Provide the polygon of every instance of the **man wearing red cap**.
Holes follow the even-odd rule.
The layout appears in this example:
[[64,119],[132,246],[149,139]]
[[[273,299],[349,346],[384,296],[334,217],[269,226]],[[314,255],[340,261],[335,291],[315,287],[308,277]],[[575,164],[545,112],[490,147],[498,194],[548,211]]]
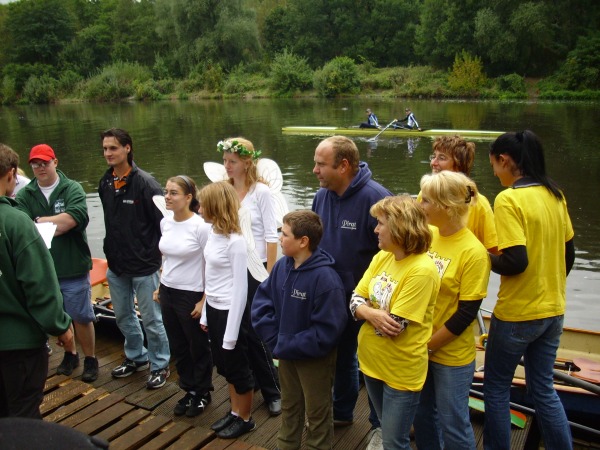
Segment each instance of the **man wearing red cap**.
[[[98,376],[98,362],[95,356],[95,333],[94,326],[95,316],[91,302],[91,289],[89,272],[92,267],[91,253],[87,242],[86,229],[89,222],[85,192],[79,183],[69,179],[57,169],[58,161],[52,148],[45,144],[39,144],[30,149],[29,162],[35,176],[30,183],[18,192],[16,199],[20,209],[26,213],[37,223],[51,222],[57,226],[50,249],[63,297],[65,310],[73,320],[76,335],[85,356],[82,380],[88,382],[96,380]],[[77,352],[75,340],[71,346],[66,347],[63,360],[57,369],[57,374],[71,375],[74,369],[79,366],[79,356]]]
[[26,215],[16,209],[16,202],[10,197],[15,188],[19,156],[9,147],[0,143],[0,299],[0,413],[0,417],[24,417],[41,419],[39,407],[43,399],[43,391],[48,369],[48,354],[45,346],[48,334],[59,336],[59,345],[71,346],[73,337],[70,327],[71,318],[64,312],[58,281],[53,269],[53,260],[40,235]]

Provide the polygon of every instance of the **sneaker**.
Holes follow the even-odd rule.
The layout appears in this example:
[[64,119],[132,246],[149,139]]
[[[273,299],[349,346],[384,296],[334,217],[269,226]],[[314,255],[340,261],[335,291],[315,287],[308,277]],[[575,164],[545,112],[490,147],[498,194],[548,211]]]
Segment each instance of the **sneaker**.
[[95,381],[98,377],[98,360],[94,357],[86,356],[84,360],[84,368],[82,376],[82,381],[86,382],[90,382]]
[[187,392],[185,396],[181,399],[177,403],[174,408],[174,415],[176,416],[180,416],[184,414],[185,414],[191,403],[191,401],[194,397],[194,395],[188,392]]
[[112,370],[111,375],[116,378],[121,378],[126,377],[136,372],[145,370],[149,368],[149,361],[141,362],[138,363],[128,359],[126,359],[123,363]]
[[213,423],[210,428],[214,431],[218,432],[219,431],[223,430],[229,426],[234,422],[237,417],[230,412],[228,412],[225,416]]
[[251,418],[246,422],[240,417],[236,417],[234,421],[226,428],[216,433],[219,438],[226,439],[234,439],[254,430],[256,427],[255,421]]
[[160,369],[152,371],[149,377],[146,385],[148,389],[157,389],[165,385],[166,379],[170,376],[170,372],[168,368],[166,369]]
[[367,450],[383,450],[382,431],[380,427],[371,430],[370,435],[369,444],[368,442]]
[[73,370],[79,366],[79,357],[77,353],[73,354],[69,352],[65,352],[64,357],[62,361],[58,367],[56,373],[68,376],[72,374]]
[[46,341],[46,346],[47,352],[49,356],[52,355],[53,351],[52,347],[50,346],[49,341]]
[[193,396],[190,404],[186,412],[186,417],[195,417],[204,412],[205,409],[211,401],[211,395],[207,392],[206,394]]
[[280,415],[282,411],[281,406],[281,399],[278,399],[268,402],[268,406],[269,414],[272,416],[276,416]]

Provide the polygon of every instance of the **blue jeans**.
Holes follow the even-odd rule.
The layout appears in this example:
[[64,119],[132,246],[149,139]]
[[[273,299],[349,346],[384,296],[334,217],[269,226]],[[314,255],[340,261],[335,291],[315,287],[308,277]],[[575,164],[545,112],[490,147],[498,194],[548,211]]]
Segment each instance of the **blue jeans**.
[[462,366],[449,366],[429,361],[427,379],[421,392],[420,403],[416,414],[414,423],[416,444],[419,449],[445,450],[475,450],[476,446],[473,430],[470,421],[468,398],[475,368],[475,362]]
[[392,388],[382,381],[365,375],[365,384],[370,398],[381,422],[383,445],[384,449],[389,450],[410,450],[410,439],[409,434],[419,402],[420,392],[404,391]]
[[357,355],[357,339],[358,333],[363,322],[362,321],[356,322],[350,317],[338,344],[333,397],[333,404],[334,420],[338,420],[349,421],[353,420],[353,413],[358,398],[359,384],[358,362]]
[[[158,272],[151,275],[137,277],[117,276],[108,268],[107,276],[113,308],[117,324],[125,339],[124,350],[127,359],[138,362],[150,361],[152,371],[165,368],[169,365],[170,355],[168,340],[162,319],[160,305],[153,301],[153,292],[158,288],[159,280]],[[140,312],[148,343],[148,350],[144,346],[144,335],[135,311],[134,302],[134,294],[137,299],[138,308]]]
[[564,409],[553,385],[553,367],[562,332],[563,315],[542,319],[519,322],[505,322],[492,315],[485,357],[484,397],[485,407],[484,448],[488,450],[510,448],[510,415],[509,408],[511,382],[520,359],[524,355],[526,383],[528,391],[533,399],[537,419],[546,449],[572,449],[572,441],[570,429]]

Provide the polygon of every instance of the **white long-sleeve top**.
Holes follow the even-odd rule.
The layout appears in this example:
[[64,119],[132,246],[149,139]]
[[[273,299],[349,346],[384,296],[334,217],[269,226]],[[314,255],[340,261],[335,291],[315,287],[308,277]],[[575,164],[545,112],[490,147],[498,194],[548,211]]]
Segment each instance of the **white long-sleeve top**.
[[265,183],[257,182],[251,188],[244,198],[241,203],[250,213],[251,219],[252,230],[257,252],[263,262],[267,262],[266,243],[277,243],[279,239],[277,231],[277,225],[274,201],[269,187]]
[[160,226],[162,235],[159,244],[159,248],[164,257],[161,283],[171,288],[195,292],[203,292],[205,287],[204,278],[205,261],[204,256],[204,250],[212,227],[199,216],[194,214],[191,218],[181,222],[175,221],[173,217],[165,217],[161,222]]
[[[223,348],[230,351],[235,347],[238,338],[240,325],[246,304],[247,290],[247,249],[244,237],[240,234],[231,234],[228,238],[224,235],[215,233],[211,229],[204,251],[204,255],[206,263],[205,270],[205,288],[206,300],[209,305],[216,309],[229,311],[225,333],[223,339]],[[206,320],[206,315],[204,310],[200,322],[200,324],[210,327]]]

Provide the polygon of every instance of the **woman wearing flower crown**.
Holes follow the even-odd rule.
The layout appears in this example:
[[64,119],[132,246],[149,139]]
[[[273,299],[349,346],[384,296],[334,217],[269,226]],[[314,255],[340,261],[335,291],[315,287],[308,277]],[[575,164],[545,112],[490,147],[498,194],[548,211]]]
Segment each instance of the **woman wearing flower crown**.
[[[258,175],[256,161],[262,152],[255,150],[252,142],[242,137],[237,137],[218,142],[217,148],[223,155],[223,162],[229,182],[234,188],[242,205],[250,212],[252,229],[252,233],[258,254],[269,274],[276,261],[278,237],[275,205],[271,191],[265,181]],[[281,411],[281,398],[278,375],[273,363],[273,358],[268,348],[251,329],[248,337],[249,357],[257,385],[261,390],[263,397],[271,415],[279,415]],[[248,280],[247,311],[250,311],[251,303],[259,283],[248,273]]]

